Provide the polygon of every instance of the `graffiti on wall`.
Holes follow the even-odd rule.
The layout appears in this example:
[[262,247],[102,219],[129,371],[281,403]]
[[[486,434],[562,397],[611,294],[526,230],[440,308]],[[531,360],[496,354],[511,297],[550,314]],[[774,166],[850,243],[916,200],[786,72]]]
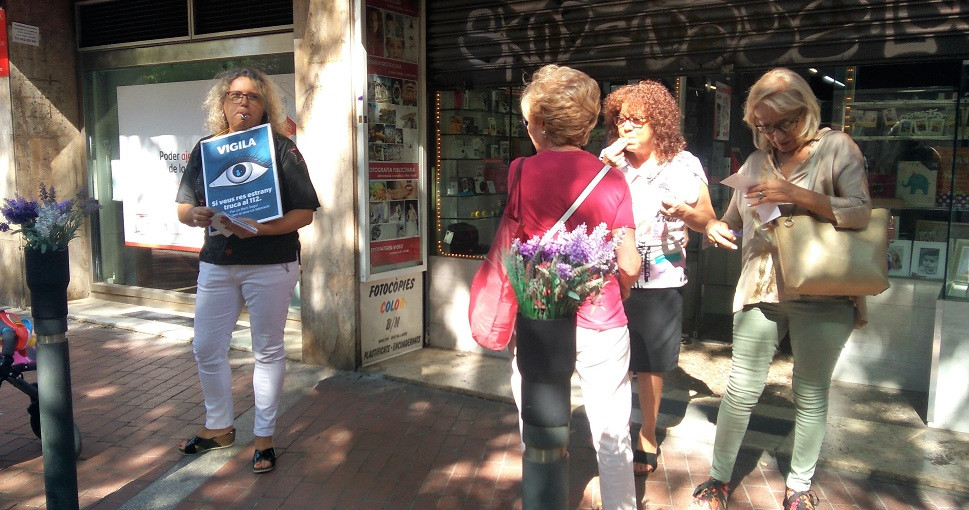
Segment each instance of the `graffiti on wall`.
[[449,74],[467,70],[501,72],[507,81],[515,70],[533,68],[549,62],[567,63],[585,68],[633,66],[640,72],[679,72],[717,68],[729,64],[744,67],[830,62],[868,62],[898,57],[964,55],[969,49],[969,5],[964,1],[884,0],[725,0],[700,2],[672,1],[637,2],[563,1],[506,1],[496,2],[465,1],[429,10],[429,26],[447,26],[440,35],[428,34],[430,64]]

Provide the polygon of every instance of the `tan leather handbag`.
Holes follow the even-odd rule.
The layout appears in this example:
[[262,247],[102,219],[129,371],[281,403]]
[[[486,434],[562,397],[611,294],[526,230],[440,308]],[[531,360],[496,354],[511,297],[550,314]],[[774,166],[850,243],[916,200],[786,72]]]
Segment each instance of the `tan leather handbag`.
[[774,228],[780,274],[785,290],[789,293],[814,296],[863,296],[879,294],[889,287],[887,258],[889,211],[885,209],[873,209],[869,223],[864,229],[836,229],[832,223],[820,221],[808,214],[792,215],[779,221]]

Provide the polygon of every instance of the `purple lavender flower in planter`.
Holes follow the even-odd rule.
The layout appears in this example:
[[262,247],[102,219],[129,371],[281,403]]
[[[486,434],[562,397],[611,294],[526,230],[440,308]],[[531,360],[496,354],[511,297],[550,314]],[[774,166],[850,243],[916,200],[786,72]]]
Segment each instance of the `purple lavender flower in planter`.
[[14,199],[4,199],[5,204],[0,210],[6,220],[11,224],[20,225],[35,220],[38,216],[39,205],[35,202],[27,200],[16,194]]
[[84,190],[79,191],[76,197],[58,203],[55,187],[47,187],[43,182],[40,186],[40,200],[29,200],[17,194],[14,199],[4,199],[4,204],[0,209],[5,221],[0,224],[0,232],[11,232],[11,225],[20,226],[11,233],[22,233],[26,242],[26,247],[44,252],[60,250],[66,248],[70,240],[77,236],[76,232],[85,216],[100,208],[97,200],[85,196]]
[[616,270],[615,243],[610,239],[611,235],[605,224],[598,225],[590,232],[584,223],[569,231],[562,228],[547,233],[545,237],[534,236],[526,241],[514,241],[505,259],[510,281],[519,301],[519,311],[526,317],[545,319],[564,317],[575,314],[579,306],[587,300],[596,298]]

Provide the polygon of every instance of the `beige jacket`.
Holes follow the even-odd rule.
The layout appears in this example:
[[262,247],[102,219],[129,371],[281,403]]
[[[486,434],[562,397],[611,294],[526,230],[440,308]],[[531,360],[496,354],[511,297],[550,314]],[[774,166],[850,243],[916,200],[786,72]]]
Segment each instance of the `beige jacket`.
[[[808,189],[811,171],[817,171],[813,190],[830,196],[837,227],[860,228],[868,224],[871,208],[865,158],[858,147],[846,133],[825,128],[819,132],[809,146],[810,156],[793,171],[787,181]],[[747,207],[743,190],[735,190],[727,209],[722,219],[735,231],[742,231],[742,268],[733,303],[733,311],[737,312],[747,305],[764,302],[773,303],[800,297],[783,292],[783,285],[778,285],[779,271],[775,270],[777,255],[772,233],[776,220],[763,225],[755,217],[753,208]],[[747,159],[738,172],[759,181],[770,179],[784,179],[771,152],[758,150]],[[860,327],[867,320],[863,298],[854,298],[858,309],[856,325]],[[792,205],[780,205],[783,215],[790,214]]]

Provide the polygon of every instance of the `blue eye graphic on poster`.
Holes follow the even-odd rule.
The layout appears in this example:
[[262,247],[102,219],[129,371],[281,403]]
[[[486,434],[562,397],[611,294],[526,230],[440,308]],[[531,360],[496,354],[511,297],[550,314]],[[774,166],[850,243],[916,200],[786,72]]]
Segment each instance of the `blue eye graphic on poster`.
[[211,138],[200,143],[207,206],[235,218],[250,218],[260,222],[272,220],[283,216],[276,168],[275,153],[270,124],[265,124],[246,130]]

